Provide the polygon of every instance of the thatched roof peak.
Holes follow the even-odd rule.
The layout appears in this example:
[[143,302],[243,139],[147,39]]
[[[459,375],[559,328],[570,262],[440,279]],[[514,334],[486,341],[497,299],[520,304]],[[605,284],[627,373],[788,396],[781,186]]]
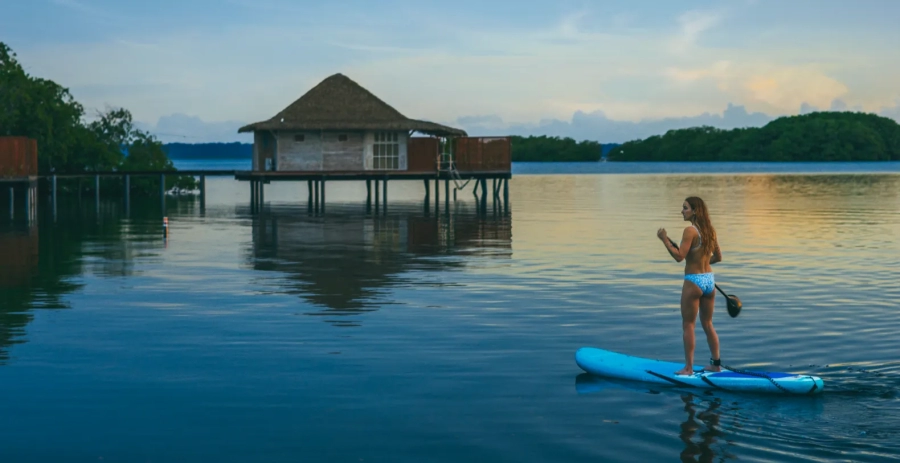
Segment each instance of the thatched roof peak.
[[465,131],[425,121],[410,119],[343,74],[337,73],[325,79],[269,120],[255,123],[240,128],[238,133],[266,130],[410,130],[436,135],[466,136]]

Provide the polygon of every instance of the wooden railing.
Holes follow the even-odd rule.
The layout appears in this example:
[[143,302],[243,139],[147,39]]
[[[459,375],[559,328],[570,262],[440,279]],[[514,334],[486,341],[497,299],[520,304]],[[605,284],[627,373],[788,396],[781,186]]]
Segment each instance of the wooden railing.
[[38,173],[37,150],[37,144],[36,140],[23,137],[0,137],[0,177],[23,177],[36,176]]
[[[461,137],[453,140],[454,148],[453,159],[456,170],[460,172],[511,172],[511,145],[509,137]],[[436,138],[424,137],[415,137],[409,139],[407,151],[408,171],[415,172],[437,172],[440,160],[439,143]]]

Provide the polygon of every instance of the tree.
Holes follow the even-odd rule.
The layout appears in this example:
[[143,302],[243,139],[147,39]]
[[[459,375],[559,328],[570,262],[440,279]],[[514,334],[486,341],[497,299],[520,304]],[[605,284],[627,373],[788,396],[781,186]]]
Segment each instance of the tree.
[[[166,156],[163,145],[150,134],[135,128],[129,111],[123,108],[109,109],[89,124],[84,121],[84,108],[75,100],[67,89],[52,81],[29,76],[18,62],[15,54],[5,43],[0,43],[0,136],[23,136],[37,140],[39,173],[43,175],[54,173],[75,173],[117,170],[156,170],[177,171]],[[196,183],[192,177],[169,176],[167,186],[194,190]],[[146,189],[137,186],[138,193]]]
[[628,142],[612,150],[609,155],[610,161],[731,161],[800,162],[823,161],[881,161],[900,160],[900,125],[888,118],[866,113],[840,112],[821,112],[779,118],[760,128],[748,128],[725,130],[703,127],[672,130],[663,135]]

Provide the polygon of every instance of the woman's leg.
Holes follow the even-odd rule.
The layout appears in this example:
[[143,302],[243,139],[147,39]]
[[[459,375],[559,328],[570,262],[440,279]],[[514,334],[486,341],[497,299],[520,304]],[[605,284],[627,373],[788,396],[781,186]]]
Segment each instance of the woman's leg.
[[693,359],[695,343],[695,325],[699,307],[699,301],[702,291],[697,285],[685,279],[683,286],[681,301],[681,308],[685,362],[685,367],[674,374],[683,375],[688,375],[693,374]]
[[[711,358],[720,360],[719,343],[718,337],[712,322],[714,310],[715,292],[700,297],[699,304],[700,309],[699,311],[701,324],[706,336],[708,345],[710,350]],[[710,365],[704,368],[710,371],[722,371],[719,366]]]

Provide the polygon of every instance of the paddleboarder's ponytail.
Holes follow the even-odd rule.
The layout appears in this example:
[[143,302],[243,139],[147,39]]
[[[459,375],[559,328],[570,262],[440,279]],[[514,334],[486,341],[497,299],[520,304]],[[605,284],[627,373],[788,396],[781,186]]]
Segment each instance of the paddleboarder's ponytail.
[[701,239],[701,248],[706,255],[711,255],[717,247],[717,237],[715,229],[712,225],[707,208],[704,201],[700,197],[692,196],[685,199],[690,206],[694,214],[692,221],[700,231]]

